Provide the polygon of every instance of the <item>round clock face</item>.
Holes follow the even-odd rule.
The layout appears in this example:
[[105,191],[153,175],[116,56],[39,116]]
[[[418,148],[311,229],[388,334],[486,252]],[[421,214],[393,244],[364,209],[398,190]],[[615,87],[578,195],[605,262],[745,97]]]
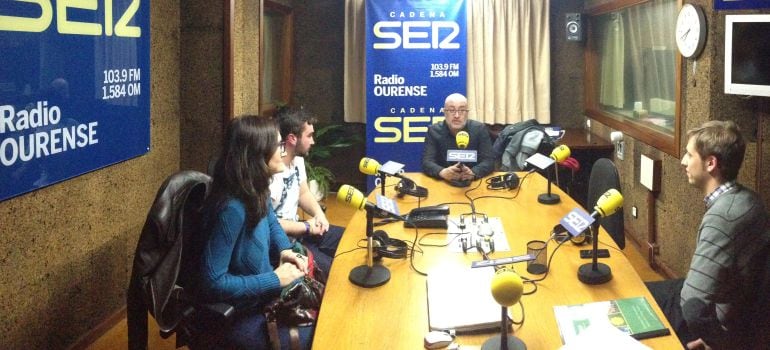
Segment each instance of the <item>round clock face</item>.
[[705,17],[701,9],[691,4],[685,4],[680,11],[676,23],[676,43],[679,50],[682,55],[687,58],[695,57],[701,52],[704,46],[706,33],[705,21]]

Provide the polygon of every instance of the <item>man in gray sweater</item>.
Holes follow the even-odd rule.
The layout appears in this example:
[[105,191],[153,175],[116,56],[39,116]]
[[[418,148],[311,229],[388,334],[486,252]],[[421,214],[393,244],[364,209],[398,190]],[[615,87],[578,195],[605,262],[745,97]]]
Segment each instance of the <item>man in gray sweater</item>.
[[648,287],[674,328],[683,344],[689,349],[749,349],[758,347],[755,336],[764,331],[755,319],[770,310],[754,310],[762,298],[766,298],[758,288],[765,278],[770,240],[770,219],[761,199],[756,193],[735,182],[744,157],[745,142],[735,123],[731,121],[710,121],[687,132],[688,141],[682,161],[689,183],[703,192],[706,211],[698,230],[697,243],[686,279],[649,283]]

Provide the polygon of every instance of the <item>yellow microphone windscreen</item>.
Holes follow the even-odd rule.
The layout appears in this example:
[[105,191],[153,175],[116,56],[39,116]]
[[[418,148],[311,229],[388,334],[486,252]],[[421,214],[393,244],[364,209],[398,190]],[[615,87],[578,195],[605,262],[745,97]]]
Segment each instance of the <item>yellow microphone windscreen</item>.
[[571,151],[568,146],[564,145],[560,145],[553,150],[550,156],[553,159],[558,163],[562,162],[566,159],[571,155]]
[[337,195],[337,200],[357,209],[362,209],[365,205],[366,202],[362,192],[349,185],[345,184],[339,188]]
[[381,165],[375,160],[371,158],[365,157],[360,160],[359,165],[359,169],[361,173],[368,175],[376,175],[379,170]]
[[509,269],[499,269],[496,273],[491,282],[491,290],[493,297],[499,305],[510,307],[518,302],[523,292],[523,283],[521,277],[513,271]]
[[613,214],[621,208],[623,204],[623,196],[618,190],[614,189],[610,189],[603,193],[599,198],[594,209],[601,217],[605,217]]
[[459,148],[464,149],[468,146],[469,142],[469,136],[468,132],[464,131],[461,131],[456,134],[456,143]]

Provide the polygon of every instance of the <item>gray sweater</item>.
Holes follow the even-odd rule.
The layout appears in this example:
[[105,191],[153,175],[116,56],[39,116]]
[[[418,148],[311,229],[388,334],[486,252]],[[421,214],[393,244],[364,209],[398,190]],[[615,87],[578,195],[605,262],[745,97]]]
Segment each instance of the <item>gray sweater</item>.
[[752,270],[758,265],[765,266],[763,258],[757,255],[770,243],[770,221],[762,201],[756,193],[737,184],[736,187],[719,196],[704,215],[699,230],[697,244],[690,268],[681,291],[681,302],[683,315],[691,332],[715,349],[728,348],[741,342],[740,336],[743,320],[750,317],[751,305],[757,296],[755,290],[762,274]]

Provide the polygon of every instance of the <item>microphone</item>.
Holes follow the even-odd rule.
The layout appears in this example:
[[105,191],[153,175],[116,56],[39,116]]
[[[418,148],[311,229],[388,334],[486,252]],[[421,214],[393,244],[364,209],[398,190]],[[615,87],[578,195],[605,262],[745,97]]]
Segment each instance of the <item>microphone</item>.
[[550,154],[550,158],[554,159],[557,163],[561,163],[571,155],[571,151],[569,147],[565,145],[561,145],[553,149],[552,153]]
[[[570,149],[565,145],[561,145],[555,148],[554,148],[549,157],[551,158],[549,159],[537,153],[527,159],[527,162],[532,164],[543,170],[545,170],[555,162],[561,162],[567,159],[571,153]],[[550,173],[548,173],[548,183],[547,192],[539,195],[538,198],[538,202],[542,204],[551,205],[556,204],[560,202],[560,196],[551,192],[551,188],[552,182]],[[556,174],[556,169],[554,166],[554,171]],[[550,161],[553,159],[554,162]]]
[[402,179],[406,179],[401,173],[403,170],[403,164],[389,161],[382,165],[374,159],[366,157],[363,157],[359,163],[359,171],[365,175],[376,176],[378,177],[374,180],[375,187],[381,187],[381,195],[385,196],[385,176],[394,176]]
[[[392,162],[387,162],[384,167],[387,168],[390,166],[390,169],[385,170],[381,164],[374,159],[367,157],[363,157],[359,163],[359,171],[366,175],[376,176],[383,175],[392,176],[400,178],[404,178],[401,172],[402,170],[403,164]],[[396,166],[396,169],[392,168]],[[397,170],[399,171],[392,171]]]
[[371,158],[363,157],[359,163],[359,168],[360,172],[366,175],[371,175],[376,176],[380,174],[381,164],[377,161]]
[[[456,135],[456,143],[457,149],[447,149],[447,162],[451,163],[458,162],[461,169],[467,166],[463,162],[470,162],[474,163],[477,162],[478,155],[476,150],[466,150],[469,144],[470,136],[467,131],[459,131]],[[452,186],[459,187],[466,187],[470,185],[470,180],[455,180],[449,182]]]
[[491,282],[491,290],[493,297],[497,303],[504,307],[508,307],[512,306],[518,302],[523,292],[523,282],[520,276],[510,269],[504,268],[497,271]]
[[499,336],[494,336],[486,340],[482,346],[482,350],[489,350],[506,349],[510,350],[517,349],[526,349],[524,342],[517,337],[508,335],[508,315],[507,308],[517,303],[520,299],[523,293],[523,283],[521,277],[510,269],[504,268],[496,271],[495,275],[492,279],[491,284],[491,293],[496,302],[501,305],[501,332]]
[[613,188],[608,190],[598,198],[596,205],[593,212],[592,211],[591,216],[595,218],[600,217],[606,217],[615,213],[621,208],[622,208],[624,199],[621,193]]
[[337,200],[350,206],[358,210],[364,209],[368,211],[372,211],[380,214],[384,213],[384,215],[403,221],[407,221],[404,217],[380,208],[374,204],[366,200],[362,192],[347,184],[343,184],[338,191],[337,196]]
[[[612,279],[611,268],[607,265],[602,263],[598,263],[598,237],[598,222],[594,221],[595,228],[592,238],[592,262],[581,265],[578,270],[578,277],[581,282],[592,285],[601,284],[608,282]],[[605,193],[600,196],[590,216],[595,219],[599,217],[605,217],[615,213],[623,206],[623,197],[617,189],[608,189]]]
[[346,204],[358,210],[364,209],[366,206],[368,210],[375,206],[374,205],[365,200],[362,192],[361,192],[349,185],[343,184],[338,191],[337,196],[337,200]]
[[404,219],[397,215],[381,210],[371,203],[367,201],[361,192],[349,185],[343,184],[340,188],[337,194],[337,200],[346,204],[358,210],[366,209],[366,218],[367,222],[366,226],[367,246],[367,263],[356,267],[351,270],[349,276],[349,280],[354,284],[366,288],[376,287],[387,283],[390,279],[391,274],[388,268],[379,264],[374,264],[373,241],[373,217],[375,212],[382,212],[402,220]]
[[[373,176],[381,176],[381,178],[375,179],[375,186],[380,186],[382,183],[382,195],[385,195],[383,178],[386,176],[392,176],[402,179],[396,187],[396,188],[399,193],[399,198],[400,198],[407,194],[419,197],[427,197],[428,191],[426,187],[419,186],[400,172],[402,170],[396,171],[391,166],[391,169],[383,171],[383,166],[373,158],[363,157],[359,163],[359,169],[362,174]],[[400,163],[389,162],[384,165],[385,169],[392,163],[402,167]]]
[[462,149],[466,149],[469,143],[470,136],[469,136],[468,132],[464,131],[459,131],[456,135],[456,144],[458,148]]

